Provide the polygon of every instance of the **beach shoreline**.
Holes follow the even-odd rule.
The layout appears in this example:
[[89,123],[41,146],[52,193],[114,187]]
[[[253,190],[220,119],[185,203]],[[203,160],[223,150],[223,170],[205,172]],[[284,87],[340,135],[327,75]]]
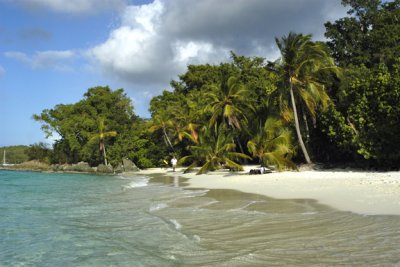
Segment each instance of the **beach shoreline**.
[[183,169],[177,169],[176,173],[169,169],[154,168],[146,170],[142,170],[138,173],[145,175],[150,174],[172,175],[183,177],[188,179],[186,188],[228,189],[257,194],[278,199],[313,199],[322,204],[330,206],[338,210],[352,212],[365,215],[400,215],[400,172],[381,172],[359,171],[338,169],[328,170],[292,171],[280,172],[258,175],[249,175],[250,166],[246,166],[244,171],[235,173],[224,171],[213,172],[203,175],[197,175],[194,173],[183,173]]

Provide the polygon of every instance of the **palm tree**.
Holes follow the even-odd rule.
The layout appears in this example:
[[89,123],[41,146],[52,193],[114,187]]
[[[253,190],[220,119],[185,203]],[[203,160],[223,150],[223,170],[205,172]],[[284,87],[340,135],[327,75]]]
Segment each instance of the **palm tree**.
[[221,82],[218,88],[214,88],[214,90],[206,95],[212,100],[208,107],[209,110],[211,110],[212,114],[210,121],[210,126],[214,125],[218,122],[218,118],[221,118],[221,122],[227,120],[229,126],[239,129],[241,128],[241,119],[245,121],[247,120],[242,109],[245,105],[247,92],[247,88],[240,82],[238,76],[231,76],[225,81]]
[[188,122],[187,118],[188,117],[184,118],[176,124],[175,130],[177,134],[177,142],[181,142],[183,139],[185,137],[194,142],[194,143],[198,143],[198,138],[199,134],[197,130],[199,126],[199,124],[194,123],[189,120]]
[[166,114],[164,113],[159,113],[154,116],[153,117],[151,124],[152,124],[148,131],[152,132],[157,131],[157,130],[162,129],[163,134],[165,143],[174,151],[174,148],[166,130],[173,127],[173,124],[171,120],[167,118]]
[[[301,148],[307,163],[312,163],[302,138],[298,115],[298,105],[301,104],[306,107],[314,121],[315,119],[317,106],[327,107],[330,102],[330,99],[325,90],[324,82],[319,81],[320,73],[331,71],[338,73],[338,68],[335,64],[333,58],[329,56],[326,46],[321,43],[315,43],[311,41],[311,35],[303,35],[290,32],[288,36],[285,36],[280,39],[275,38],[276,42],[281,54],[281,58],[276,62],[275,67],[282,76],[283,84],[279,91],[282,116],[288,120],[294,118],[296,132]],[[300,103],[296,103],[296,98],[300,100]]]
[[182,108],[180,109],[176,109],[175,119],[176,121],[174,127],[175,133],[177,137],[176,143],[182,141],[185,137],[195,142],[196,144],[198,141],[198,130],[197,130],[200,125],[195,122],[196,121],[197,111],[194,110],[189,108]]
[[296,169],[296,166],[290,159],[294,153],[294,149],[292,145],[292,140],[291,131],[284,127],[282,120],[271,117],[266,120],[264,125],[259,127],[259,131],[247,144],[249,150],[253,157],[257,157],[263,166],[275,165],[280,170],[287,168]]
[[199,135],[199,142],[195,145],[188,147],[192,154],[181,158],[179,162],[181,164],[190,161],[192,162],[186,170],[185,172],[190,170],[199,165],[203,165],[197,173],[197,174],[201,174],[223,168],[227,168],[235,170],[243,170],[243,168],[240,164],[236,162],[239,159],[251,159],[250,157],[242,153],[235,152],[236,145],[232,142],[232,135],[226,131],[223,125],[219,126],[220,127],[204,128],[203,134]]
[[236,130],[241,130],[242,123],[247,123],[247,118],[245,114],[245,108],[254,111],[254,108],[247,103],[248,93],[248,88],[240,81],[240,77],[234,75],[225,80],[222,80],[218,87],[206,95],[212,102],[205,108],[213,113],[210,119],[209,126],[210,127],[221,124],[226,124],[233,129],[236,134],[235,138],[240,150],[243,155],[245,153],[241,144]]
[[106,166],[108,165],[106,152],[105,141],[106,138],[114,137],[118,134],[117,133],[116,131],[111,131],[105,132],[105,127],[106,129],[104,122],[104,118],[100,117],[98,120],[98,133],[96,133],[90,138],[89,143],[96,142],[100,143],[99,144],[99,150],[103,152],[104,162]]

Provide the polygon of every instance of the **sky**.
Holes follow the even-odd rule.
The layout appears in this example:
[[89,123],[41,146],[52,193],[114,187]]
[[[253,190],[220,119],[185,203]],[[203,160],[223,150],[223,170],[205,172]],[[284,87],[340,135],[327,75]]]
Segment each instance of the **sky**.
[[346,10],[338,0],[134,0],[0,0],[0,146],[15,145],[28,145],[39,142],[51,143],[52,140],[46,140],[39,123],[32,119],[32,114],[40,114],[43,109],[49,109],[58,104],[66,104],[78,102],[89,87],[108,86],[113,89],[123,88],[132,100],[136,115],[149,118],[148,107],[150,99],[165,90],[170,90],[169,82],[185,72],[188,64],[216,64],[229,61],[230,50],[240,55],[262,57],[274,61],[279,55],[274,39],[286,35],[291,31],[313,35],[313,40],[324,40],[324,22],[333,21],[346,15]]

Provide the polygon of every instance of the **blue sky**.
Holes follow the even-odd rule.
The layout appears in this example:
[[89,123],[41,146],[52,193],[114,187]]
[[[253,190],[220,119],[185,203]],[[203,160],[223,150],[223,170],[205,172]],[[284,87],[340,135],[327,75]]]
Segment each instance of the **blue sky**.
[[314,39],[322,40],[324,31],[323,23],[345,16],[345,10],[340,4],[340,0],[282,0],[278,1],[254,0],[166,0],[144,1],[112,0],[0,0],[0,111],[1,117],[0,146],[22,144],[27,145],[46,140],[38,122],[32,121],[32,115],[61,103],[73,103],[81,99],[88,88],[100,85],[109,85],[112,89],[123,88],[132,99],[137,115],[148,118],[148,103],[151,98],[169,87],[169,81],[185,71],[187,64],[216,63],[229,60],[229,51],[249,56],[262,56],[272,60],[278,56],[273,37],[284,35],[291,31],[313,34]]

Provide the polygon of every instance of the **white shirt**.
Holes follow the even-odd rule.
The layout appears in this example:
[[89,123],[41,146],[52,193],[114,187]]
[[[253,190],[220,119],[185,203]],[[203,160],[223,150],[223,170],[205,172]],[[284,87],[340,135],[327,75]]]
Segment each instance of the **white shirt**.
[[171,161],[171,163],[174,167],[177,163],[177,159],[176,158],[172,158]]

